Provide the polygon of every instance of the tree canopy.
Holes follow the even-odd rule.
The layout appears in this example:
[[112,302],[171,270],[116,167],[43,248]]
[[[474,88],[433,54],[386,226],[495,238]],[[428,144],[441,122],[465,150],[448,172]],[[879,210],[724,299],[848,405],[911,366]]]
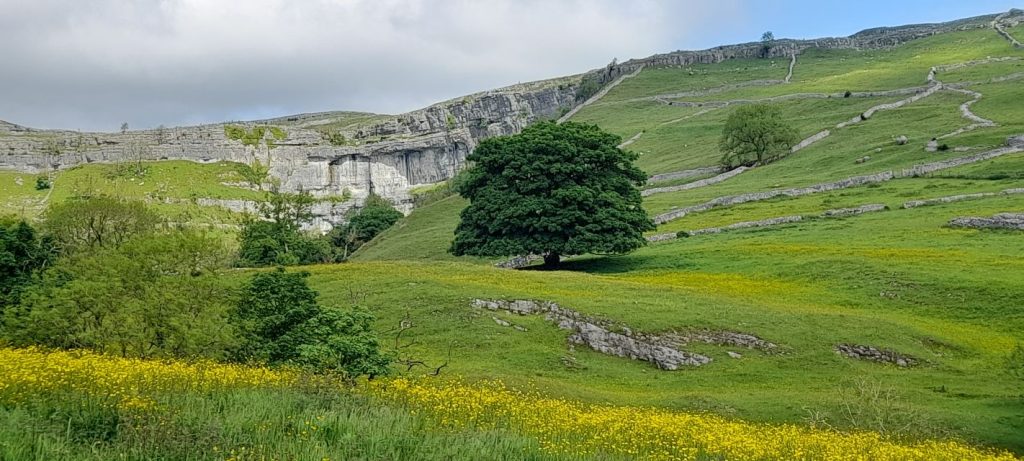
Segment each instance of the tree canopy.
[[791,146],[797,141],[797,131],[784,121],[780,109],[769,105],[748,105],[739,107],[726,120],[720,142],[720,148],[724,154],[721,160],[722,166],[729,168],[769,163],[783,157],[789,153]]
[[472,202],[462,213],[450,251],[455,255],[506,256],[532,254],[543,255],[547,266],[557,265],[561,255],[592,253],[601,254],[623,254],[645,245],[643,232],[655,228],[642,206],[638,187],[646,181],[646,175],[632,164],[637,154],[619,149],[620,138],[589,124],[542,122],[528,127],[518,135],[490,138],[482,141],[467,159],[472,165],[457,191]]

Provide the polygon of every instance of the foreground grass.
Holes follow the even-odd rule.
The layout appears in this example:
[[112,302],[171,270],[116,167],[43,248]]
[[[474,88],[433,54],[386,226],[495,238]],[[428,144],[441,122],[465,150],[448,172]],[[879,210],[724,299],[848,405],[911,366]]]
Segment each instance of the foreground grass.
[[287,372],[221,365],[127,360],[89,354],[0,349],[0,454],[0,460],[149,460],[153,459],[238,460],[300,459],[304,460],[399,459],[447,460],[454,459],[541,460],[565,458],[543,452],[534,439],[492,431],[432,431],[433,422],[395,405],[387,405],[366,396],[354,394],[328,380]]
[[398,379],[372,383],[354,394],[330,378],[254,367],[131,360],[83,353],[0,349],[0,370],[6,378],[0,387],[0,457],[6,459],[491,459],[626,459],[638,457],[656,460],[885,459],[1014,460],[1009,453],[975,449],[956,441],[893,442],[871,432],[844,433],[786,425],[751,424],[721,417],[626,406],[591,405],[511,390],[496,382],[471,385],[450,381]]

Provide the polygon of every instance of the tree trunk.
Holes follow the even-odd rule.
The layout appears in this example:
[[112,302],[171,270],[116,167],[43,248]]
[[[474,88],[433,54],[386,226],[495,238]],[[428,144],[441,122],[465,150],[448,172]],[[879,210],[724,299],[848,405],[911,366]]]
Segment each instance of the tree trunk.
[[556,268],[560,261],[560,255],[556,253],[548,253],[544,255],[544,262],[543,267],[550,269]]

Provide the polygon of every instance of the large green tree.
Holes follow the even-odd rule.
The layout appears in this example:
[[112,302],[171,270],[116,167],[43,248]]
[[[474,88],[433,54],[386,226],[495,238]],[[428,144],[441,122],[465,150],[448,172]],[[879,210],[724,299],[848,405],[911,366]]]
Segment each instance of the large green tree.
[[472,165],[457,190],[472,202],[462,213],[450,251],[455,255],[508,256],[530,254],[543,255],[547,267],[556,266],[562,255],[585,254],[623,254],[645,245],[643,232],[655,228],[641,205],[640,187],[646,180],[646,175],[632,164],[637,154],[616,148],[622,139],[590,124],[542,122],[528,127],[516,135],[490,138],[482,141],[467,159]]
[[790,152],[790,148],[797,140],[797,131],[785,121],[781,112],[777,107],[769,105],[748,105],[739,107],[726,120],[720,142],[720,149],[724,152],[720,163],[727,168],[761,165],[780,159]]

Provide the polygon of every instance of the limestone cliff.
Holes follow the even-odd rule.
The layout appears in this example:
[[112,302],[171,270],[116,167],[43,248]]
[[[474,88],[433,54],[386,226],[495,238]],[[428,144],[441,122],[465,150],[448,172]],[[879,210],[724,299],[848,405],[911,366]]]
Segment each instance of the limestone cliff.
[[[230,161],[248,163],[258,160],[269,165],[271,175],[280,180],[284,191],[306,190],[318,196],[350,194],[357,205],[371,192],[390,199],[406,213],[412,208],[408,190],[413,186],[435,183],[452,178],[480,139],[515,133],[534,121],[554,118],[574,104],[579,77],[571,77],[520,85],[471,95],[397,116],[342,113],[308,114],[263,121],[168,128],[117,133],[90,133],[32,129],[0,121],[0,169],[11,169],[30,173],[64,169],[88,163],[109,163],[139,160],[187,160],[199,162]],[[253,134],[258,127],[266,127],[258,136]],[[232,137],[232,129],[243,135]]]

